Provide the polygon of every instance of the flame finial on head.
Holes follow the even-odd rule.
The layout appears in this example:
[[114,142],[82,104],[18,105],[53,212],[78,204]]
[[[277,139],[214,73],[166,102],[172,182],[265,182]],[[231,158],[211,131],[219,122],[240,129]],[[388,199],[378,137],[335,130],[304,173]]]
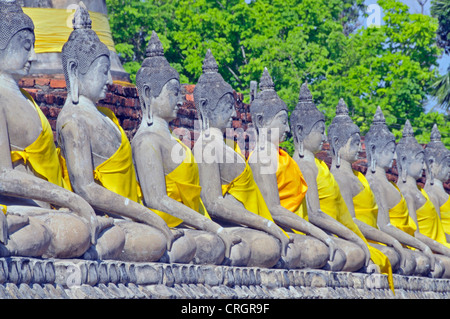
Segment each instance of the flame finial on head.
[[414,132],[411,124],[409,120],[406,120],[402,133],[402,137],[414,137]]
[[266,67],[265,67],[262,75],[260,81],[260,89],[261,91],[274,90],[274,84],[272,79]]
[[147,46],[146,51],[146,56],[149,57],[160,56],[164,56],[164,50],[161,42],[156,32],[152,31],[151,37]]
[[437,124],[434,124],[432,129],[430,137],[430,141],[435,142],[441,141],[441,134],[437,126]]
[[74,17],[72,21],[74,30],[81,29],[91,29],[92,27],[92,21],[90,17],[88,9],[82,1],[80,1],[79,5],[75,12]]
[[204,73],[217,73],[218,71],[218,65],[210,49],[208,49],[206,53],[205,57],[203,61],[202,69]]

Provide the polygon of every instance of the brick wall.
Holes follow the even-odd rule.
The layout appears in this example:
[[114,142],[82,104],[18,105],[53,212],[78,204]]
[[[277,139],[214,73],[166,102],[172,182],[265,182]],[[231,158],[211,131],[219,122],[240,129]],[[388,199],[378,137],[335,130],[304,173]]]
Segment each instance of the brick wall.
[[[97,103],[101,106],[110,108],[117,116],[121,125],[130,140],[132,139],[141,122],[142,116],[137,90],[135,85],[119,84],[114,84],[110,86],[105,99]],[[19,82],[19,86],[28,91],[35,100],[49,120],[54,131],[57,117],[65,102],[67,95],[66,84],[63,78],[54,75],[52,78],[41,77],[35,78],[24,78]],[[171,130],[181,129],[181,135],[190,134],[190,145],[191,149],[198,137],[198,130],[195,126],[195,122],[198,118],[193,97],[193,92],[195,85],[182,85],[182,93],[184,96],[184,102],[178,111],[178,116],[169,125]],[[251,118],[248,104],[243,103],[243,95],[234,91],[234,95],[236,102],[236,116],[233,120],[232,125],[236,132],[234,137],[242,142],[240,146],[245,151],[245,155],[248,156],[248,150],[254,143],[252,136],[244,133],[251,127]],[[364,136],[363,141],[362,150],[357,161],[353,164],[353,168],[365,174],[368,167],[365,153]],[[316,157],[323,159],[329,166],[331,163],[330,148],[329,144],[325,143],[321,152]],[[398,173],[394,162],[393,166],[387,173],[388,179],[394,182],[398,181],[397,180]],[[444,185],[448,193],[450,193],[450,180]],[[426,179],[424,175],[418,182],[422,187]],[[189,145],[189,141],[182,140]]]

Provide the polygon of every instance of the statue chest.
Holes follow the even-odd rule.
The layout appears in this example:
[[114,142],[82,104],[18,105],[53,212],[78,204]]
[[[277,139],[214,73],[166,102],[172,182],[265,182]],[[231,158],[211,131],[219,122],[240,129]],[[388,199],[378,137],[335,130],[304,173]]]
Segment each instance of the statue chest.
[[95,168],[114,155],[120,147],[122,143],[122,137],[121,133],[116,124],[113,123],[110,119],[100,116],[96,118],[91,118],[89,127],[90,127],[89,137],[91,146],[93,161]]

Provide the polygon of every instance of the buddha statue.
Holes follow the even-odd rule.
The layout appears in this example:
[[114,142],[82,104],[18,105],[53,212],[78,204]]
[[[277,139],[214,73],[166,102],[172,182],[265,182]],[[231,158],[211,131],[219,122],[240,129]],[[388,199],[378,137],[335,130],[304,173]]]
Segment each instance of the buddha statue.
[[[366,174],[366,178],[374,195],[378,208],[377,225],[381,231],[393,237],[406,247],[411,247],[416,249],[405,249],[406,257],[406,265],[402,269],[404,275],[411,275],[426,276],[432,271],[434,271],[435,258],[431,250],[425,243],[414,237],[416,226],[413,220],[409,214],[407,205],[405,199],[396,184],[388,180],[386,173],[392,166],[396,148],[396,140],[394,134],[391,133],[386,124],[384,116],[380,107],[378,106],[369,130],[365,136],[365,141],[367,161],[369,166]],[[437,269],[437,272],[443,272]]]
[[371,262],[371,255],[368,247],[361,233],[354,223],[340,192],[338,185],[325,162],[316,158],[316,154],[321,151],[323,144],[326,140],[325,129],[325,117],[316,107],[306,82],[300,87],[299,101],[290,117],[291,133],[293,137],[295,149],[293,156],[308,186],[306,197],[308,210],[304,212],[303,218],[328,233],[336,236],[333,240],[337,242],[340,249],[345,253],[346,261],[342,271],[359,271],[369,266]]
[[331,124],[328,130],[328,140],[330,141],[333,157],[331,172],[340,186],[341,193],[356,224],[370,245],[380,251],[387,256],[394,272],[405,274],[411,274],[416,261],[410,260],[410,256],[407,251],[396,238],[378,228],[378,219],[388,217],[389,213],[384,204],[379,204],[369,183],[363,173],[353,169],[352,164],[358,159],[358,155],[361,150],[361,140],[359,127],[355,125],[349,116],[347,106],[343,99],[340,99],[336,109],[336,115]]
[[107,108],[97,107],[96,102],[105,97],[107,85],[111,83],[109,51],[92,29],[89,13],[81,2],[72,22],[74,29],[62,50],[62,60],[67,86],[67,99],[58,117],[56,127],[57,138],[66,163],[72,189],[89,203],[99,216],[107,216],[114,219],[114,223],[101,233],[96,246],[92,246],[86,254],[85,258],[116,259],[127,261],[158,261],[170,248],[175,236],[161,218],[141,203],[138,191],[138,186],[133,162],[131,145],[113,112]]
[[[169,122],[176,117],[178,107],[182,104],[182,98],[178,72],[170,66],[164,56],[163,47],[157,35],[153,30],[147,49],[147,56],[136,76],[136,82],[141,103],[143,118],[140,126],[131,143],[138,181],[142,191],[143,203],[164,219],[170,228],[182,228],[185,235],[175,241],[168,256],[170,262],[193,262],[197,264],[221,264],[225,257],[229,257],[229,253],[231,246],[231,238],[221,226],[212,221],[200,197],[201,189],[199,182],[198,168],[190,148],[172,134],[169,128]],[[174,152],[182,155],[182,159],[177,156],[172,156]]]
[[97,234],[101,229],[103,223],[95,218],[94,210],[87,202],[68,189],[64,179],[58,150],[54,143],[53,132],[47,119],[33,99],[27,92],[19,88],[17,81],[27,75],[34,58],[34,26],[32,20],[24,14],[19,4],[12,0],[0,0],[0,113],[0,207],[4,214],[0,214],[0,255],[5,255],[52,258],[77,258],[84,254],[91,244],[96,244]]
[[255,148],[248,160],[256,182],[265,200],[275,222],[287,232],[301,252],[300,265],[287,265],[291,268],[322,268],[336,271],[341,270],[346,261],[344,253],[338,249],[338,244],[325,232],[304,219],[304,210],[307,210],[305,197],[308,187],[297,164],[279,145],[290,131],[288,117],[288,108],[282,99],[278,95],[274,88],[274,84],[271,77],[265,67],[260,82],[260,91],[256,95],[250,106],[250,113],[258,135]]
[[237,264],[270,268],[276,266],[281,256],[299,257],[297,252],[290,248],[290,239],[286,233],[274,223],[271,214],[257,185],[254,180],[252,171],[237,143],[223,138],[226,129],[231,127],[232,119],[236,114],[232,87],[226,82],[218,72],[218,66],[210,50],[208,50],[202,65],[203,72],[194,88],[194,100],[201,124],[201,133],[193,148],[193,153],[198,164],[201,190],[201,198],[211,218],[216,221],[230,233],[238,237],[250,250],[249,256],[244,261],[245,252],[241,252],[237,248],[235,254],[231,253],[229,264]]
[[447,241],[450,242],[450,197],[444,188],[443,184],[449,180],[450,176],[450,152],[441,141],[441,135],[436,124],[435,124],[431,132],[430,141],[425,148],[426,175],[427,177],[424,189],[429,196],[439,214]]
[[422,177],[425,166],[425,156],[424,149],[417,141],[414,136],[413,128],[407,119],[402,132],[402,137],[398,143],[396,148],[397,160],[396,160],[399,178],[398,177],[397,185],[406,201],[409,213],[415,223],[416,229],[414,235],[428,246],[435,253],[436,259],[441,262],[445,270],[443,277],[448,279],[450,268],[449,260],[450,254],[450,245],[447,241],[439,215],[433,203],[425,190],[417,184],[417,180]]

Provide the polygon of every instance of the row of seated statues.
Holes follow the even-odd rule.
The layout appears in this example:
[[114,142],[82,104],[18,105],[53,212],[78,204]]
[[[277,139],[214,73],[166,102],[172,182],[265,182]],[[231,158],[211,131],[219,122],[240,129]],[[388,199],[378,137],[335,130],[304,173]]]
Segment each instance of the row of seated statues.
[[[74,16],[73,30],[61,53],[68,96],[56,122],[56,143],[49,123],[29,94],[18,86],[18,80],[27,75],[34,56],[34,24],[14,0],[0,0],[0,209],[0,256],[24,256],[42,258],[114,259],[139,262],[161,262],[287,268],[310,268],[337,271],[379,272],[387,275],[392,285],[392,273],[450,279],[450,198],[442,185],[450,178],[450,152],[441,141],[438,127],[434,127],[429,144],[424,148],[415,140],[411,124],[407,120],[399,143],[386,125],[382,110],[378,107],[365,140],[368,168],[365,175],[351,168],[361,150],[360,130],[349,117],[347,105],[341,98],[326,136],[325,116],[316,107],[307,84],[301,85],[298,103],[289,118],[287,105],[278,97],[268,70],[264,70],[260,83],[260,90],[250,105],[251,117],[258,134],[255,148],[246,160],[236,142],[224,139],[224,134],[235,114],[233,89],[221,76],[212,53],[208,50],[203,63],[203,72],[194,89],[194,99],[201,125],[201,132],[192,150],[173,135],[169,127],[183,101],[178,73],[165,59],[162,45],[154,31],[147,46],[147,56],[135,77],[143,116],[140,126],[130,143],[113,112],[95,104],[103,99],[111,82],[109,51],[91,28],[89,13],[81,2]],[[331,167],[315,156],[328,138],[333,156]],[[292,157],[279,146],[289,132],[293,136],[295,151]],[[399,178],[396,184],[389,181],[385,172],[392,166],[395,155]],[[425,166],[428,175],[423,189],[416,182],[422,175]]]

